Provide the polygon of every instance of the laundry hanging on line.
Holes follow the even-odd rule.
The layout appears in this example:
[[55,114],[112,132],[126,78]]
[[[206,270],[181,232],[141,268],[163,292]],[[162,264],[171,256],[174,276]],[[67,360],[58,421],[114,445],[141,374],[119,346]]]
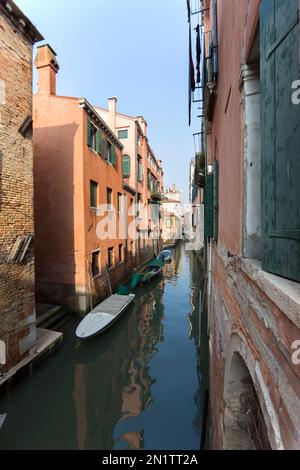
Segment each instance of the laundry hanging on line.
[[191,110],[192,98],[192,94],[195,90],[196,85],[195,80],[195,74],[193,58],[192,49],[192,39],[191,28],[191,24],[190,22],[189,29],[189,88],[188,92],[189,98],[189,127],[191,124]]
[[197,62],[196,66],[197,74],[197,78],[196,80],[198,84],[201,82],[200,64],[201,60],[201,45],[200,30],[200,26],[199,24],[196,28],[196,56]]

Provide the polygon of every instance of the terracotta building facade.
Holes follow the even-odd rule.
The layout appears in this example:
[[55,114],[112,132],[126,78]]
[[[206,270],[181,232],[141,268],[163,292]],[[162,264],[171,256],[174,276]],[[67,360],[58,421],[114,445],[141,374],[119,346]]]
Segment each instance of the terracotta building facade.
[[[137,183],[136,168],[132,161],[129,165],[129,173],[125,175],[124,154],[132,153],[131,138],[125,152],[123,135],[118,132],[118,116],[116,112],[116,98],[109,99],[109,112],[105,113],[93,106],[84,99],[56,95],[56,79],[59,68],[55,52],[49,45],[39,47],[35,63],[38,73],[38,91],[34,98],[34,151],[36,242],[36,282],[37,298],[42,301],[49,301],[64,305],[77,312],[87,312],[121,283],[128,279],[135,268],[153,255],[154,249],[142,249],[138,236],[135,208],[141,183]],[[137,130],[142,137],[143,131],[137,119],[125,118],[127,134],[134,133],[133,140],[137,143]]]
[[41,35],[26,16],[22,13],[12,1],[1,1],[0,6],[0,372],[5,372],[18,363],[35,348],[36,340],[34,280],[34,222],[33,199],[33,157],[32,134],[32,48],[35,43],[43,39]]
[[300,370],[299,359],[300,319],[300,297],[299,186],[295,182],[299,180],[300,108],[292,102],[293,85],[299,78],[299,0],[204,0],[200,2],[202,27],[205,134],[204,145],[206,158],[205,191],[205,228],[208,286],[208,313],[210,329],[211,409],[211,438],[213,449],[298,449],[300,444]]
[[117,112],[117,97],[108,98],[108,109],[96,107],[98,113],[115,131],[124,146],[122,159],[123,163],[123,169],[124,187],[128,190],[134,191],[135,196],[134,200],[136,221],[136,238],[135,247],[137,258],[140,263],[159,252],[162,247],[162,219],[160,216],[160,202],[163,189],[163,174],[162,162],[156,158],[147,136],[147,123],[143,116],[130,116]]

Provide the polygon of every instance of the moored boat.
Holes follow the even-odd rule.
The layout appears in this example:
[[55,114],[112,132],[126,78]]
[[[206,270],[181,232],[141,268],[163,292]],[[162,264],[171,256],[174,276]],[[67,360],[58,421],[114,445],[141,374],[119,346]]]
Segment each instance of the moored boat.
[[172,254],[171,250],[164,250],[162,251],[161,251],[157,257],[157,259],[160,259],[164,261],[162,262],[170,262],[171,260]]
[[147,264],[146,266],[134,274],[132,278],[130,287],[134,289],[140,284],[144,284],[142,283],[148,282],[153,278],[160,274],[162,272],[163,262],[163,261],[159,259],[155,259]]
[[124,295],[119,295],[112,295],[104,301],[98,305],[89,313],[85,316],[76,329],[76,336],[81,339],[85,339],[100,334],[114,324],[134,300],[135,296],[134,294]]

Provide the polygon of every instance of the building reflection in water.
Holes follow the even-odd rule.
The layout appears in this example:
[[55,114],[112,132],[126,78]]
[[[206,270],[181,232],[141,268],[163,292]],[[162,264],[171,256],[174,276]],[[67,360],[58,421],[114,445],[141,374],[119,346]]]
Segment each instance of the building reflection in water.
[[155,380],[149,374],[149,363],[158,350],[156,345],[163,340],[163,322],[164,312],[162,301],[165,281],[161,278],[154,281],[148,286],[138,290],[135,305],[107,332],[86,342],[78,342],[73,396],[76,410],[77,422],[77,444],[79,449],[109,449],[119,447],[133,449],[144,448],[143,430],[137,430],[123,434],[115,443],[113,437],[117,423],[137,416],[149,406],[152,401],[151,387]]

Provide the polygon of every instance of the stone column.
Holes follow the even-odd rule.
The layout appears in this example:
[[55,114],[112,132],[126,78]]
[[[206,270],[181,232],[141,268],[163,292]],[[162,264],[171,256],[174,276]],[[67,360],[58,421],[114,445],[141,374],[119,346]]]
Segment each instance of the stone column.
[[241,72],[241,85],[243,96],[244,122],[244,192],[243,215],[243,255],[247,258],[261,259],[261,148],[260,115],[260,87],[259,70],[257,66],[253,66],[243,65]]

